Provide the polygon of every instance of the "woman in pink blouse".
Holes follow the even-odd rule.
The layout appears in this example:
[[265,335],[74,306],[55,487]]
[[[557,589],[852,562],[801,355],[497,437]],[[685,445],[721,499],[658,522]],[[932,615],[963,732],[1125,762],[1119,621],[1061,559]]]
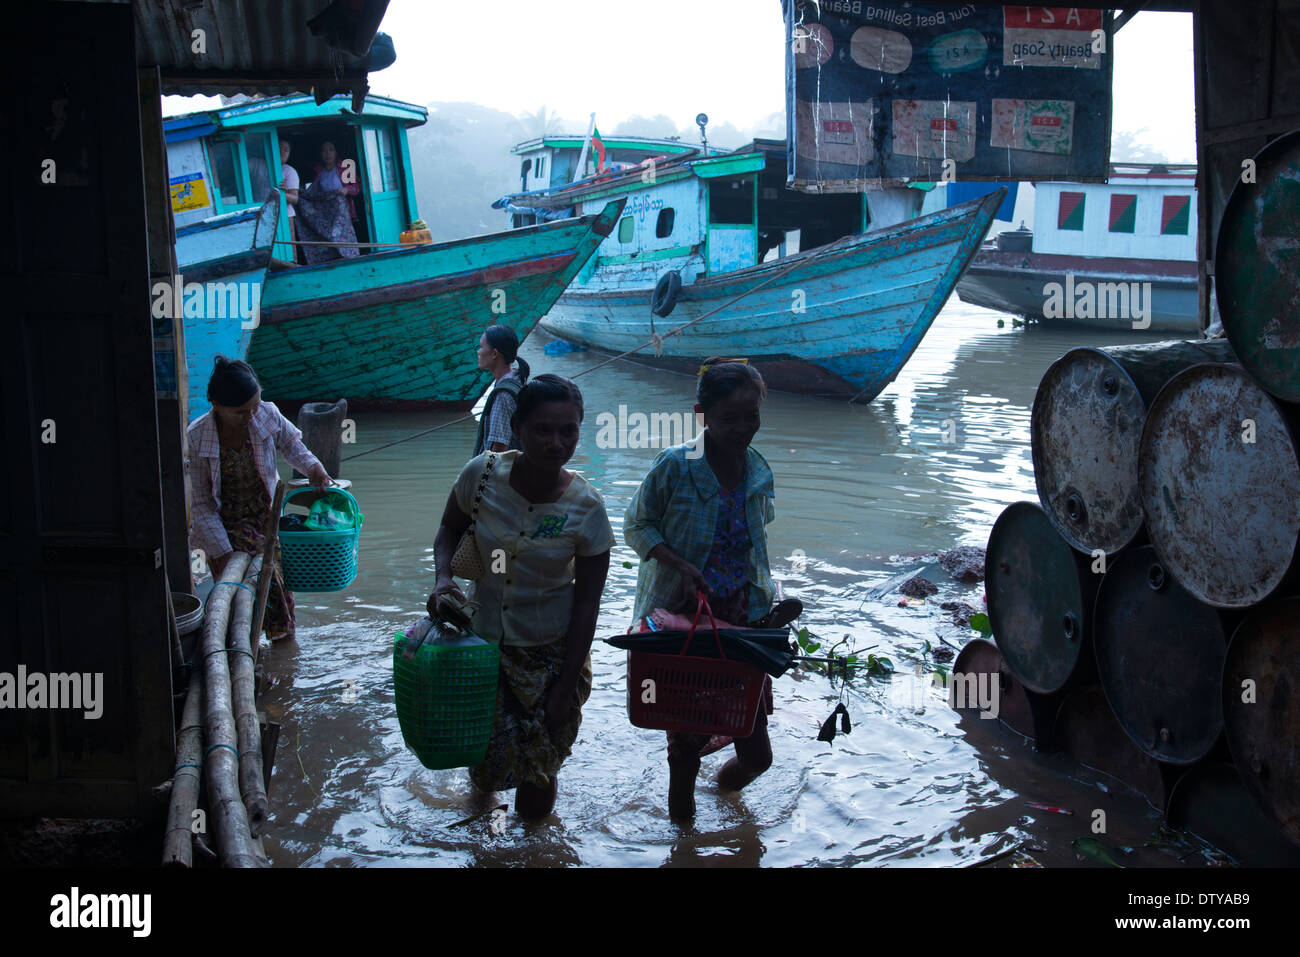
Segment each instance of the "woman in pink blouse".
[[[245,362],[217,356],[206,394],[213,408],[190,424],[187,431],[188,465],[192,498],[191,547],[202,550],[216,580],[235,550],[261,555],[265,547],[265,536],[277,477],[277,450],[315,486],[322,489],[333,481],[322,465],[301,441],[301,432],[270,403],[261,400],[260,385],[252,368]],[[277,548],[265,619],[265,630],[272,640],[294,636],[294,605],[292,595],[285,587]]]

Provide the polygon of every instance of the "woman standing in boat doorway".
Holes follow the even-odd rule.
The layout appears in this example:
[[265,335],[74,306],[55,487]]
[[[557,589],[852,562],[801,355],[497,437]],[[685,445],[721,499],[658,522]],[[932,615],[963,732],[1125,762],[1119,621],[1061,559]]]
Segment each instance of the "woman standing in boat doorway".
[[[519,441],[511,425],[516,409],[516,397],[527,382],[530,371],[528,363],[518,355],[519,342],[515,330],[505,325],[494,325],[485,330],[480,339],[477,354],[478,369],[490,372],[494,379],[494,387],[481,414],[474,452],[475,457],[485,451],[500,452],[519,448]],[[515,361],[519,365],[517,370],[510,367]]]
[[331,192],[343,192],[348,198],[348,207],[350,219],[355,222],[357,216],[353,197],[360,193],[360,186],[358,182],[343,182],[337,162],[337,152],[333,142],[327,140],[322,142],[320,150],[320,163],[314,169],[314,180],[311,188]]
[[[277,450],[316,487],[322,489],[333,481],[320,462],[301,441],[301,432],[279,412],[275,405],[261,400],[260,384],[252,368],[244,362],[217,355],[206,393],[213,408],[190,424],[187,431],[188,471],[193,496],[190,547],[202,549],[216,581],[235,550],[261,555],[265,548],[265,539],[277,478]],[[285,587],[277,545],[265,618],[265,631],[272,640],[295,637],[293,596]]]
[[[295,227],[296,209],[299,199],[300,178],[298,172],[289,162],[291,150],[291,144],[287,139],[281,138],[278,143],[282,165],[280,187],[284,190],[287,207],[287,216],[291,242],[297,243],[297,235]],[[298,259],[297,246],[293,246],[295,261]]]
[[471,781],[482,792],[516,789],[516,813],[533,821],[550,814],[556,800],[559,769],[570,754],[581,723],[581,709],[592,691],[591,647],[615,538],[600,494],[582,477],[564,468],[576,449],[583,413],[582,394],[569,379],[543,374],[521,389],[513,424],[522,449],[478,455],[463,468],[446,503],[435,541],[436,584],[427,602],[430,617],[438,617],[440,604],[466,600],[451,575],[452,558],[475,512],[473,541],[484,572],[471,588],[470,597],[477,605],[471,623],[473,633],[501,647],[497,708],[485,761],[468,769]]

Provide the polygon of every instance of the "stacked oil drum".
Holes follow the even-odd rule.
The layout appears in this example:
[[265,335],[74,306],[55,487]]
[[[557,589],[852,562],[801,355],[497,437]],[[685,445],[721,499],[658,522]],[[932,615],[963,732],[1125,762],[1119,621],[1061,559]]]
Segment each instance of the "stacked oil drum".
[[1186,826],[1251,863],[1295,863],[1300,857],[1300,396],[1300,131],[1275,141],[1256,157],[1257,182],[1236,187],[1221,222],[1216,253],[1216,292],[1227,339],[1071,350],[1048,369],[1031,411],[1033,458],[1039,503],[1013,503],[994,524],[986,554],[987,604],[996,644],[973,641],[962,653],[953,671],[998,674],[1003,721],[1020,732],[1128,783],[1164,810],[1174,826]]

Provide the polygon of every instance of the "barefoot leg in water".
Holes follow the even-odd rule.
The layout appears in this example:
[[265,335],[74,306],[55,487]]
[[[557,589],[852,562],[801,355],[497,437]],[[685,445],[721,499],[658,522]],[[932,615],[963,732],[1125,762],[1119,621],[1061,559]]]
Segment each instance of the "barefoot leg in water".
[[772,762],[772,753],[767,728],[767,713],[760,705],[753,732],[747,737],[734,740],[736,756],[728,760],[718,772],[716,782],[721,790],[741,790],[769,768]]
[[547,787],[540,787],[522,782],[516,789],[515,811],[521,818],[534,821],[545,817],[552,812],[558,791],[558,776],[552,776]]

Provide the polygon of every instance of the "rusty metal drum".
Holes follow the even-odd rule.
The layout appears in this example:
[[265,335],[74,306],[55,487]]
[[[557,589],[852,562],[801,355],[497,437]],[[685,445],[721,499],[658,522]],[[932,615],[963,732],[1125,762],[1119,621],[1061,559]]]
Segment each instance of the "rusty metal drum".
[[1265,599],[1287,579],[1300,539],[1300,464],[1293,425],[1294,410],[1276,401],[1237,364],[1204,364],[1191,367],[1173,377],[1152,403],[1142,435],[1139,480],[1148,536],[1166,570],[1197,599],[1218,608],[1245,609]]
[[1232,347],[1224,340],[1152,342],[1120,347],[1074,349],[1062,356],[1045,372],[1035,396],[1032,413],[1031,438],[1035,480],[1041,505],[1054,526],[1071,546],[1089,555],[1099,549],[1111,556],[1133,542],[1141,532],[1144,518],[1138,484],[1140,441],[1148,406],[1173,375],[1197,363],[1233,361]]
[[1091,573],[1091,561],[1072,548],[1057,532],[1041,507],[1033,503],[1018,501],[1003,511],[993,526],[986,552],[986,586],[989,616],[994,637],[1011,674],[1031,691],[1047,695],[1090,677],[1095,671],[1091,646],[1093,604],[1101,575]]
[[1206,761],[1187,770],[1172,787],[1166,817],[1169,825],[1179,830],[1190,831],[1233,857],[1243,865],[1253,867],[1300,867],[1300,849],[1279,837],[1277,825],[1252,798],[1237,768],[1231,763]]
[[1160,762],[1137,747],[1125,734],[1112,711],[1101,688],[1097,684],[1074,689],[1064,696],[1054,722],[1054,743],[1080,764],[1112,776],[1143,795],[1154,807],[1163,810],[1167,801],[1170,776]]
[[[959,710],[991,714],[1007,727],[1040,745],[1045,745],[1050,738],[1057,703],[1053,697],[1036,694],[1023,687],[1010,673],[995,643],[986,639],[973,639],[964,646],[953,665],[949,689],[949,705]],[[991,699],[993,707],[985,708],[980,706]]]
[[1222,698],[1222,669],[1230,633],[1219,611],[1194,599],[1164,568],[1152,547],[1147,546],[1128,550],[1114,559],[1099,587],[1094,622],[1094,645],[1100,684],[1119,723],[1132,742],[1152,758],[1178,765],[1189,765],[1206,756],[1221,736],[1223,725]]
[[1221,217],[1215,248],[1215,293],[1225,331],[1245,368],[1273,395],[1288,402],[1300,402],[1300,131],[1294,131],[1268,144],[1254,158],[1254,182],[1236,182]]
[[1278,598],[1250,612],[1233,633],[1223,671],[1222,697],[1228,746],[1245,786],[1292,842],[1300,848],[1300,596]]

